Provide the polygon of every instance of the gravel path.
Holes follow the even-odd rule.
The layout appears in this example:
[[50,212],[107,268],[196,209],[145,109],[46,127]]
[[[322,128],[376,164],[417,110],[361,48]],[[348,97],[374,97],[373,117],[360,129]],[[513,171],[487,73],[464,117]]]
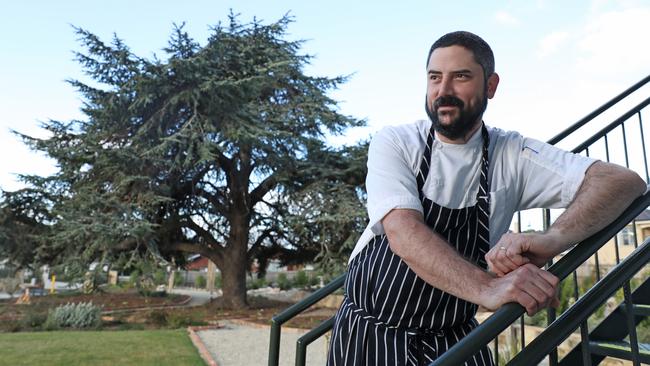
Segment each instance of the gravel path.
[[[220,323],[225,327],[217,329],[197,331],[197,334],[203,342],[219,366],[237,366],[264,365],[268,364],[268,357],[270,334],[270,328],[266,326],[247,325],[226,321]],[[295,365],[295,358],[296,340],[306,332],[293,329],[283,329],[281,337],[280,360],[279,365],[284,366]],[[327,350],[325,337],[321,337],[307,347],[307,365],[325,365]]]

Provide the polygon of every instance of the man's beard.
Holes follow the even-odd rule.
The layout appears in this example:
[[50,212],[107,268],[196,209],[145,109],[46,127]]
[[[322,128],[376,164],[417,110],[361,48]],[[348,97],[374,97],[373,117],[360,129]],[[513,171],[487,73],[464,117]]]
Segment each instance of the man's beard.
[[[474,128],[479,119],[487,107],[487,94],[485,92],[481,103],[472,107],[465,108],[465,103],[457,97],[448,95],[437,98],[432,104],[433,113],[425,97],[425,109],[427,114],[432,122],[435,131],[449,139],[455,140],[463,137]],[[444,125],[441,123],[438,114],[438,108],[443,106],[453,106],[457,107],[459,111],[459,115],[448,124]]]

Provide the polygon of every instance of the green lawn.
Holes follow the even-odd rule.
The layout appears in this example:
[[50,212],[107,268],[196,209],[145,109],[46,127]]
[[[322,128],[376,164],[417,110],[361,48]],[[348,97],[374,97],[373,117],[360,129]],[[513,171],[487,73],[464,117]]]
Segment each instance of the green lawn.
[[7,365],[137,365],[205,365],[197,351],[192,344],[185,330],[154,330],[152,331],[66,331],[7,333],[0,334],[0,364]]

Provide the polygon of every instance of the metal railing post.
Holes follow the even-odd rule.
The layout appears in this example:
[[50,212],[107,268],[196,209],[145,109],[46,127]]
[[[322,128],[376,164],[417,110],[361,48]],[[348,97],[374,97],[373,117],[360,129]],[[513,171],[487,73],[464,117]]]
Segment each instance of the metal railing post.
[[344,283],[346,274],[342,274],[322,288],[316,291],[299,302],[291,306],[273,317],[271,321],[269,355],[268,366],[278,366],[279,362],[280,343],[281,333],[281,326],[296,315],[300,313],[341,287]]

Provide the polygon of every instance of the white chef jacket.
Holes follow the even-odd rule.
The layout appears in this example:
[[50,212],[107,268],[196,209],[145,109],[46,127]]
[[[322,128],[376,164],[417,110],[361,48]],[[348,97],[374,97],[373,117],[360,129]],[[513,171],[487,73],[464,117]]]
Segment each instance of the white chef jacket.
[[[507,230],[516,211],[534,208],[565,208],[571,203],[583,180],[586,170],[595,160],[565,151],[537,140],[523,137],[518,133],[488,127],[490,142],[488,153],[489,157],[490,215],[490,246],[493,247]],[[431,122],[422,120],[411,124],[387,127],[378,132],[371,141],[368,154],[366,186],[367,190],[369,222],[350,256],[350,260],[363,249],[374,236],[386,233],[380,221],[393,209],[411,209],[423,212],[417,189],[416,175],[419,170]],[[423,188],[423,194],[438,205],[453,209],[475,206],[479,184],[481,157],[483,142],[479,128],[466,144],[453,144],[445,143],[436,138],[433,143],[429,173]]]

